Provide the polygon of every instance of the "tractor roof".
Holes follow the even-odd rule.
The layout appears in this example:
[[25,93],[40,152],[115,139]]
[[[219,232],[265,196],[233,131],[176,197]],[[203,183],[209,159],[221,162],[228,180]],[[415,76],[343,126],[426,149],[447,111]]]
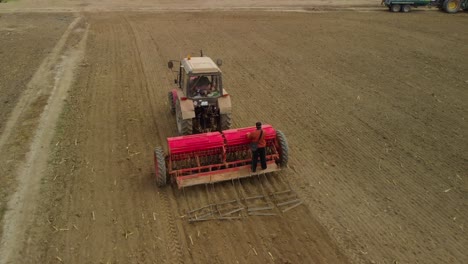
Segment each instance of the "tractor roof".
[[184,58],[181,63],[186,70],[187,72],[196,74],[203,73],[217,73],[222,71],[219,68],[213,60],[209,57],[193,57],[189,58]]

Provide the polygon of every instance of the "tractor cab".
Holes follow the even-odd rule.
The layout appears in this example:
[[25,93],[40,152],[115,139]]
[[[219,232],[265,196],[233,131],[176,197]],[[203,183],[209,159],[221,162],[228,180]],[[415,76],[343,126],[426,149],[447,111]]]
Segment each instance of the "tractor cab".
[[218,98],[223,95],[222,73],[219,67],[221,63],[220,59],[216,64],[210,57],[188,57],[181,60],[178,79],[176,81],[186,97],[190,99],[199,99]]
[[[232,123],[231,116],[231,102],[228,92],[223,88],[222,75],[220,68],[222,61],[217,59],[216,64],[210,57],[204,57],[202,51],[200,57],[189,57],[184,58],[179,61],[179,67],[177,79],[174,80],[178,87],[168,93],[169,102],[171,107],[171,111],[176,114],[179,134],[184,135],[226,130],[230,128]],[[169,68],[173,70],[173,59],[167,63]]]
[[188,74],[188,80],[186,89],[188,97],[192,99],[200,99],[205,97],[212,98],[216,98],[220,96],[222,91],[218,88],[220,88],[220,76],[216,74],[217,75],[208,74],[196,75],[192,75]]

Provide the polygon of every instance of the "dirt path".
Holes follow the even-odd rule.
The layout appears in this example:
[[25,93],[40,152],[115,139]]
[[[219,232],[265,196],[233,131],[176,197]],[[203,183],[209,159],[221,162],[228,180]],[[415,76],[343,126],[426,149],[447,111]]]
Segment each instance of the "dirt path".
[[[50,92],[50,86],[38,86],[39,82],[31,80],[43,61],[52,50],[72,19],[69,15],[45,15],[37,14],[21,15],[9,14],[0,16],[0,53],[2,57],[0,61],[0,93],[1,97],[0,102],[0,175],[2,183],[0,187],[0,218],[2,218],[7,209],[7,202],[10,195],[14,192],[16,185],[16,176],[15,172],[18,163],[23,161],[28,150],[41,112],[47,101],[47,97]],[[36,24],[42,24],[41,28]]]
[[[398,16],[384,12],[366,13],[325,13],[321,14],[224,12],[207,16],[200,13],[173,14],[115,13],[87,14],[85,20],[90,24],[85,57],[57,127],[57,134],[50,146],[52,150],[51,166],[43,181],[39,205],[20,252],[11,258],[11,262],[40,263],[268,263],[466,263],[468,259],[464,252],[468,212],[466,207],[467,135],[466,117],[468,110],[466,70],[468,63],[462,54],[468,54],[467,36],[450,29],[464,27],[466,14],[451,16],[441,13]],[[157,145],[165,146],[165,138],[176,134],[175,122],[165,98],[174,77],[166,67],[167,60],[198,52],[201,46],[209,56],[223,58],[224,81],[233,99],[234,127],[249,126],[260,119],[285,132],[291,147],[290,169],[266,179],[242,181],[242,186],[229,183],[216,185],[214,191],[199,187],[181,192],[173,188],[158,189],[153,181],[152,150]],[[305,204],[284,214],[262,217],[245,217],[236,221],[215,221],[191,224],[186,219],[186,209],[202,206],[213,200],[229,200],[244,193],[253,195],[266,190],[281,190],[290,186],[297,192]],[[435,18],[439,23],[427,28]]]
[[[9,14],[0,16],[0,54],[2,54],[0,78],[0,92],[1,96],[0,111],[0,178],[2,183],[0,187],[0,219],[8,212],[7,202],[18,186],[17,173],[18,165],[24,161],[38,126],[38,121],[51,93],[55,66],[59,60],[61,49],[69,43],[58,42],[72,19],[71,15],[13,14]],[[0,228],[0,234],[2,234],[3,222]]]
[[[3,147],[13,128],[19,126],[18,122],[22,112],[28,109],[38,93],[50,93],[45,107],[39,118],[37,127],[24,163],[19,165],[17,180],[18,180],[18,188],[9,201],[8,210],[3,219],[0,259],[0,263],[5,263],[19,251],[21,244],[25,239],[24,232],[31,224],[33,219],[29,215],[34,214],[39,194],[41,180],[46,171],[49,152],[49,145],[55,133],[55,125],[62,110],[63,102],[72,83],[75,68],[83,55],[86,42],[86,32],[81,19],[77,18],[70,25],[49,56],[39,68],[28,85],[35,88],[26,91],[17,104],[8,121],[4,132],[0,138],[0,147]],[[77,44],[69,39],[75,35],[84,35]]]

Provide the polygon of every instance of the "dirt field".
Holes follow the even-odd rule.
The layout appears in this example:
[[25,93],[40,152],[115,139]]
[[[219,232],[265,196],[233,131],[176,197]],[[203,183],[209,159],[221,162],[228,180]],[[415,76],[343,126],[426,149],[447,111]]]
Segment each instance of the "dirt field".
[[10,12],[28,12],[32,11],[47,12],[53,11],[76,12],[124,11],[158,11],[181,10],[207,10],[211,9],[218,10],[242,10],[246,11],[251,10],[315,10],[343,9],[368,8],[378,8],[381,2],[377,0],[258,0],[254,1],[250,0],[239,0],[235,1],[217,0],[136,0],[132,1],[120,0],[103,0],[99,1],[87,0],[71,0],[67,1],[49,0],[2,0],[8,3],[0,5],[0,10],[6,10]]
[[[50,76],[44,73],[44,69],[52,70],[54,66],[45,57],[53,58],[58,49],[53,47],[58,43],[60,38],[71,21],[71,15],[58,15],[50,16],[38,14],[21,15],[9,14],[3,14],[0,18],[0,51],[1,57],[0,64],[1,70],[0,77],[0,148],[2,152],[0,162],[0,174],[2,183],[0,187],[0,217],[4,214],[7,208],[6,203],[13,190],[17,189],[17,182],[15,171],[19,163],[23,162],[35,131],[38,125],[38,119],[44,108],[51,93],[52,87],[44,84]],[[40,72],[38,68],[43,68]]]
[[[453,16],[437,12],[414,12],[408,15],[391,14],[383,10],[374,12],[278,13],[274,12],[166,13],[124,12],[0,15],[1,53],[11,57],[8,64],[2,60],[1,121],[0,153],[2,188],[2,243],[0,249],[0,263],[466,263],[467,227],[468,117],[467,35],[455,29],[464,27],[468,14],[464,13]],[[154,182],[152,149],[158,145],[165,146],[165,138],[176,135],[175,120],[166,101],[174,76],[166,67],[166,61],[197,52],[201,47],[210,57],[223,59],[224,84],[232,97],[234,127],[250,126],[259,119],[286,133],[290,147],[289,170],[266,178],[246,180],[234,186],[230,183],[216,184],[213,190],[197,187],[182,192],[173,187],[158,189]],[[252,195],[262,192],[284,190],[292,187],[304,204],[285,213],[275,210],[276,216],[243,216],[241,220],[188,223],[186,210],[202,206],[213,200],[225,202],[243,193]],[[10,38],[4,25],[16,25],[18,21],[32,28]],[[23,80],[16,91],[11,88],[18,79]],[[16,55],[10,54],[5,45],[12,46]],[[32,47],[25,43],[42,43]]]

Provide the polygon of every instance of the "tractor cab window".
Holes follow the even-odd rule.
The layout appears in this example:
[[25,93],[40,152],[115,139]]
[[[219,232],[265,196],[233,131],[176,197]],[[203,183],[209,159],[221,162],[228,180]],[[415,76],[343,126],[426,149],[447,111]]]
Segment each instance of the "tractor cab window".
[[194,76],[189,76],[188,89],[192,97],[216,97],[220,96],[220,84],[219,79],[220,79],[218,75],[198,75]]

